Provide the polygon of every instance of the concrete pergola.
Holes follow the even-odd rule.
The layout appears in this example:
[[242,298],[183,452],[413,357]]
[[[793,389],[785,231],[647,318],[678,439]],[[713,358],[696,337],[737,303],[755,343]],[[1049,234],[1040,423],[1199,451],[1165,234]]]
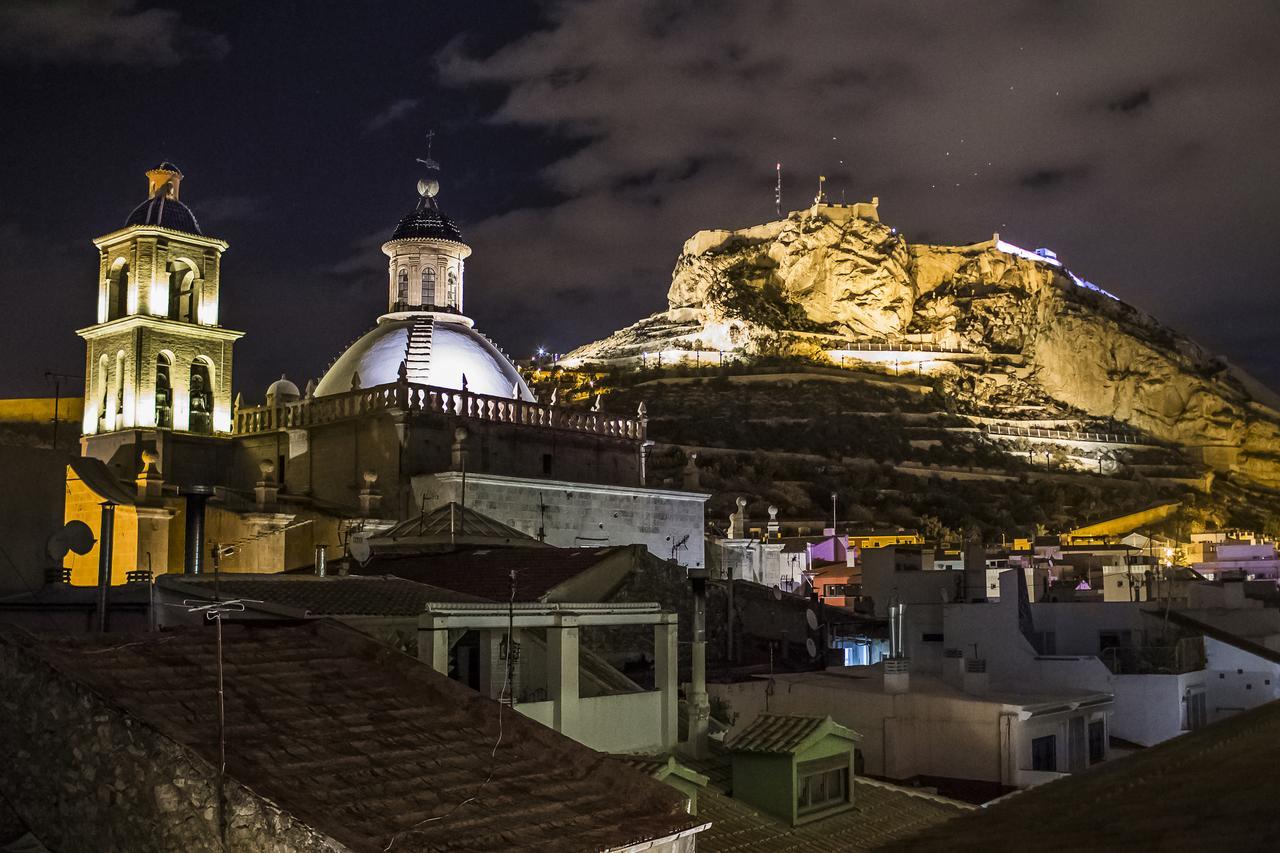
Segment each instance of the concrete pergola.
[[655,644],[655,687],[662,695],[661,737],[665,746],[677,743],[678,613],[664,612],[658,603],[579,603],[563,604],[517,603],[509,605],[482,603],[429,603],[418,619],[418,657],[437,671],[447,676],[449,668],[450,631],[478,631],[480,635],[480,691],[496,699],[501,690],[503,671],[498,654],[499,642],[508,629],[545,629],[547,640],[547,692],[553,705],[552,728],[573,738],[579,730],[580,699],[579,684],[579,627],[653,625]]

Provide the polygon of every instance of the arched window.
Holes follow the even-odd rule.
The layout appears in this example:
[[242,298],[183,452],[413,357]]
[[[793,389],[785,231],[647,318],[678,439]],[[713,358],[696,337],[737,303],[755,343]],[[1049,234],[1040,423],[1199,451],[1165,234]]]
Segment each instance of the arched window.
[[211,434],[213,430],[213,405],[212,384],[209,365],[198,358],[191,366],[189,392],[189,431],[198,433]]
[[432,305],[436,304],[436,283],[437,275],[435,267],[427,267],[422,270],[421,279],[421,303],[427,305]]
[[108,282],[108,297],[107,320],[111,320],[126,316],[128,309],[128,263],[122,263],[110,272]]
[[114,428],[119,429],[123,427],[124,405],[124,370],[125,354],[122,350],[117,352],[115,375],[115,413]]
[[172,362],[168,355],[163,352],[157,355],[156,366],[154,400],[155,398],[155,425],[159,428],[172,428],[172,393],[171,372]]
[[408,289],[408,272],[406,268],[401,268],[398,273],[397,282],[397,293],[396,302],[399,304],[407,304],[409,296]]
[[109,406],[108,391],[109,385],[108,381],[109,363],[107,354],[102,354],[99,360],[97,380],[97,398],[99,405],[97,416],[98,426],[96,431],[101,432],[106,431],[108,404]]
[[457,275],[455,270],[450,269],[447,274],[446,304],[451,307],[457,307],[458,298]]
[[185,263],[176,262],[170,265],[169,286],[169,305],[167,316],[183,322],[196,322],[199,297],[199,291],[196,281],[195,270]]

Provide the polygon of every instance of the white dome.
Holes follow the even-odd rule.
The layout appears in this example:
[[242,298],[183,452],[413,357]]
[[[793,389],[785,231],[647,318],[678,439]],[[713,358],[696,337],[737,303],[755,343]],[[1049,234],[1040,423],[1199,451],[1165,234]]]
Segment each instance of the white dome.
[[268,400],[274,399],[281,400],[296,401],[302,396],[296,384],[289,380],[283,374],[281,378],[273,382],[266,391],[266,396]]
[[464,374],[470,392],[511,399],[514,388],[522,400],[533,401],[533,396],[514,366],[493,343],[470,327],[470,321],[461,316],[424,313],[385,315],[375,328],[357,340],[337,359],[317,385],[315,392],[316,397],[343,393],[352,390],[354,376],[359,375],[359,387],[368,388],[397,382],[401,363],[405,364],[410,382],[461,391]]

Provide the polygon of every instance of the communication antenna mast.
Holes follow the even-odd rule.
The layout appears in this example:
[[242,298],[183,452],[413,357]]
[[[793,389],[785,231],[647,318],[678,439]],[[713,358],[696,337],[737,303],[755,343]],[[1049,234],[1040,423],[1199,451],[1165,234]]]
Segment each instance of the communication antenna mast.
[[781,194],[782,188],[781,167],[781,163],[777,161],[776,166],[775,204],[775,211],[777,216],[781,217]]

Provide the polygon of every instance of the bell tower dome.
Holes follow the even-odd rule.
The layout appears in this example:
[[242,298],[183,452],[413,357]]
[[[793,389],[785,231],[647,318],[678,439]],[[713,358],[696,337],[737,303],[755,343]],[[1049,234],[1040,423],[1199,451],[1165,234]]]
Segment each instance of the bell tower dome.
[[231,431],[231,347],[243,333],[219,326],[220,264],[227,242],[204,234],[191,209],[178,198],[183,173],[167,160],[147,172],[148,197],[130,213],[123,228],[93,240],[100,254],[96,323],[77,332],[87,343],[83,432],[89,448],[95,436],[133,429],[156,428],[207,434],[225,434]]
[[[418,200],[415,208],[402,218],[389,240],[381,247],[389,260],[388,268],[389,284],[388,313],[397,313],[425,311],[462,314],[464,307],[464,264],[472,249],[463,241],[460,229],[454,221],[442,212],[437,200],[440,187],[438,179],[430,178],[418,181]],[[434,166],[434,160],[421,161]]]

